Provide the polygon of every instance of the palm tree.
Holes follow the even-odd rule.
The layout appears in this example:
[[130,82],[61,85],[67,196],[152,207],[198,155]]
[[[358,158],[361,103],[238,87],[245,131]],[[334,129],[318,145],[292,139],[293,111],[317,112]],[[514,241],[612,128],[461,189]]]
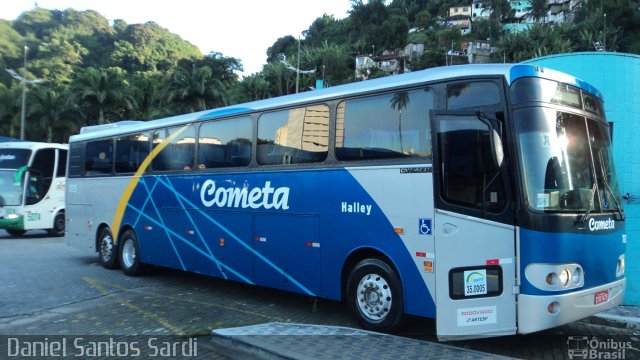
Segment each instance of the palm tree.
[[221,81],[213,77],[213,70],[208,66],[202,66],[198,67],[194,66],[190,69],[181,66],[176,68],[164,88],[162,97],[167,104],[174,104],[177,111],[186,113],[205,110],[211,108],[226,105],[226,90]]
[[395,93],[391,100],[390,99],[390,104],[391,108],[397,110],[399,115],[398,126],[400,145],[400,152],[404,155],[402,132],[402,117],[403,109],[405,109],[409,103],[410,99],[407,91],[401,91],[396,93]]
[[124,80],[122,72],[124,70],[114,68],[108,69],[98,69],[90,67],[72,82],[72,95],[69,100],[80,104],[88,108],[89,112],[95,114],[97,111],[98,117],[97,124],[104,124],[109,116],[117,119],[121,119],[130,111],[135,107],[135,100],[128,94],[124,90],[128,87],[128,83]]
[[15,137],[19,136],[19,130],[18,128],[20,112],[20,99],[21,89],[20,85],[15,85],[10,88],[5,87],[1,82],[0,85],[0,134],[11,137]]
[[55,141],[66,142],[69,135],[77,129],[77,125],[72,119],[69,106],[64,102],[60,100],[64,97],[54,90],[49,88],[41,88],[32,93],[33,99],[29,108],[29,117],[38,119],[36,124],[40,131],[44,132],[48,143]]

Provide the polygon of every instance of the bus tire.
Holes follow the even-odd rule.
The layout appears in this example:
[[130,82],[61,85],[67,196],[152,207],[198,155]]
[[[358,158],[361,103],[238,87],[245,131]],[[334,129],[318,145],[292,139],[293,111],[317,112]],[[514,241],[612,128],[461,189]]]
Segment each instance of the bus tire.
[[102,266],[107,269],[114,269],[118,267],[118,248],[114,243],[112,234],[109,228],[105,226],[101,230],[98,237],[99,241],[99,248],[98,250],[99,260]]
[[26,232],[26,230],[20,230],[10,229],[6,229],[7,232],[11,235],[15,237],[19,237],[25,234]]
[[119,261],[120,267],[125,274],[129,276],[138,276],[143,274],[146,266],[140,262],[140,252],[138,239],[134,231],[128,228],[122,235],[119,242]]
[[392,331],[398,328],[403,321],[404,305],[403,293],[400,280],[395,270],[384,261],[376,258],[370,258],[361,261],[352,269],[346,284],[348,306],[358,322],[365,329],[376,331]]
[[64,211],[60,211],[55,217],[53,223],[53,228],[48,230],[47,231],[50,236],[59,237],[64,236],[65,232],[65,216]]

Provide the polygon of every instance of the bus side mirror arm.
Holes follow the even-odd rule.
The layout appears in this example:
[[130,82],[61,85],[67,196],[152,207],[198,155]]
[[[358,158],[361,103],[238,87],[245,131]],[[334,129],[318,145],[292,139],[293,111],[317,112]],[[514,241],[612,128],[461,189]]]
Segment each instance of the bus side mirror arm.
[[489,130],[491,146],[492,159],[496,168],[501,169],[504,163],[504,150],[502,140],[500,135],[501,123],[496,119],[490,117],[483,112],[477,112],[477,116],[479,120],[480,120],[489,126]]

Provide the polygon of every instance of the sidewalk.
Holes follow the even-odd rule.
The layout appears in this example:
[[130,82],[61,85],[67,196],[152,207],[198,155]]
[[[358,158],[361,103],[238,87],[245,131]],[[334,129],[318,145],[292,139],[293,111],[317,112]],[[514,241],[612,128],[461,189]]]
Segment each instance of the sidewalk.
[[396,336],[343,327],[284,323],[273,322],[259,325],[214,330],[208,342],[221,354],[236,359],[294,359],[298,360],[343,359],[419,359],[442,360],[477,359],[482,360],[507,359],[511,358],[483,352],[456,347],[444,344],[417,340]]
[[[218,354],[235,359],[272,359],[276,360],[287,359],[351,359],[356,358],[397,359],[434,359],[438,360],[461,359],[510,359],[510,358],[484,352],[462,348],[436,342],[424,341],[344,327],[272,322],[258,325],[214,330],[207,342]],[[582,320],[588,323],[640,332],[640,306],[619,306],[615,308]]]
[[640,306],[621,305],[620,306],[592,316],[584,320],[596,324],[624,328],[635,329],[640,330]]

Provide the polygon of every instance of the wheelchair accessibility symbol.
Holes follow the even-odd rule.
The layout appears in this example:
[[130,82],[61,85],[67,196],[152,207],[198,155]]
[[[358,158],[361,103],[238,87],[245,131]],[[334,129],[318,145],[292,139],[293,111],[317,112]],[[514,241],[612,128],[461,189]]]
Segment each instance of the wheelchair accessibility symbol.
[[420,218],[419,221],[419,234],[422,235],[431,235],[432,233],[432,220],[428,218]]

